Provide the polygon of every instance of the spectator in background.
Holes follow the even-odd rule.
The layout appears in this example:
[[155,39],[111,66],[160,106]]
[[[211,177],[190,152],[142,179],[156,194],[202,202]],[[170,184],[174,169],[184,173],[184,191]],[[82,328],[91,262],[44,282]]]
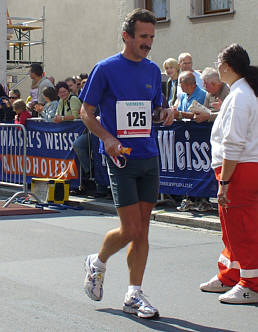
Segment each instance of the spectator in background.
[[204,88],[203,83],[201,77],[201,75],[199,71],[193,70],[192,65],[193,65],[191,53],[181,53],[178,58],[178,63],[180,67],[181,72],[187,71],[191,71],[194,75],[195,76],[196,84],[202,89]]
[[198,123],[205,121],[211,121],[213,122],[216,118],[220,109],[221,105],[223,101],[229,93],[230,90],[227,84],[221,82],[218,72],[215,68],[208,67],[204,69],[201,75],[202,80],[203,80],[206,91],[208,92],[204,103],[204,106],[211,110],[210,114],[203,112],[195,113],[194,120]]
[[[53,88],[54,86],[50,80],[43,76],[43,69],[41,65],[37,63],[33,63],[30,67],[30,76],[33,81],[33,86],[31,87],[35,89],[37,88],[36,100],[35,101],[33,96],[32,99],[35,109],[37,108],[37,104],[43,105],[46,103],[45,99],[43,95],[43,89],[46,87],[51,87]],[[39,116],[37,112],[34,113],[36,114],[31,114],[37,116]]]
[[174,106],[173,108],[174,114],[175,119],[180,120],[182,120],[182,118],[192,119],[194,118],[194,114],[190,112],[189,113],[189,108],[194,100],[198,101],[200,104],[204,104],[204,103],[206,96],[206,91],[200,88],[196,83],[195,77],[192,71],[183,71],[179,76],[179,83],[183,92],[179,97],[178,102],[178,107]]
[[88,79],[83,79],[81,82],[80,86],[80,90],[82,90],[87,80]]
[[86,73],[82,73],[78,76],[82,79],[80,80],[87,79],[88,79],[88,74]]
[[30,112],[27,111],[26,104],[22,99],[17,99],[13,104],[13,108],[16,114],[15,119],[15,124],[19,124],[26,125],[26,122],[28,118],[31,118],[31,116]]
[[62,81],[61,81],[56,84],[56,91],[60,99],[59,102],[56,114],[53,120],[54,122],[58,123],[64,121],[71,121],[79,118],[79,114],[81,106],[81,102],[78,97],[72,94],[71,93],[68,86],[66,82]]
[[163,66],[164,69],[166,73],[169,78],[167,83],[166,96],[167,101],[169,106],[173,106],[174,105],[177,98],[177,97],[178,78],[180,69],[179,65],[176,60],[172,58],[169,58],[164,61]]
[[[194,119],[194,114],[188,111],[193,101],[195,100],[203,105],[205,101],[207,92],[204,90],[199,88],[196,84],[194,73],[190,71],[183,71],[179,76],[179,81],[183,94],[179,98],[179,102],[178,107],[173,106],[174,116],[177,120],[183,120],[181,118]],[[209,201],[209,197],[185,197],[182,201],[180,206],[177,207],[177,210],[181,212],[192,210],[194,209],[200,212],[208,211],[213,209],[212,205]]]
[[17,89],[13,89],[15,90],[10,90],[9,93],[9,99],[11,104],[13,104],[15,100],[20,99],[21,97],[20,91]]
[[69,88],[69,90],[73,95],[78,96],[79,90],[79,88],[76,82],[75,78],[69,77],[65,79],[65,81]]
[[6,93],[2,85],[0,83],[0,122],[4,123],[8,123],[13,122],[13,121],[15,117],[15,113],[12,108],[12,103]]
[[40,112],[40,116],[47,122],[53,122],[54,117],[55,117],[58,106],[59,103],[57,94],[55,89],[51,87],[47,87],[43,89],[43,93],[46,103],[43,107],[42,111]]
[[47,78],[53,85],[54,87],[55,85],[55,78],[52,76],[48,76]]

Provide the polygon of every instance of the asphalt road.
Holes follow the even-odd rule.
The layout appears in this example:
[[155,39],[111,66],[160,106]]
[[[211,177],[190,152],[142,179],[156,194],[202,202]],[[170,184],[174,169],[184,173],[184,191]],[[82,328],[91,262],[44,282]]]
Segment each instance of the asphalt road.
[[18,217],[0,217],[0,332],[69,331],[117,331],[121,332],[148,331],[258,331],[258,305],[227,305],[218,303],[218,295],[199,292],[199,283],[205,281],[216,273],[216,261],[222,246],[219,233],[208,231],[194,230],[157,223],[151,225],[150,236],[150,252],[143,285],[143,290],[150,298],[151,303],[159,308],[161,316],[159,320],[145,320],[124,314],[121,309],[128,282],[127,268],[125,259],[126,249],[122,250],[111,258],[108,264],[104,287],[104,299],[100,302],[93,302],[86,297],[83,290],[84,271],[83,264],[85,255],[96,252],[106,231],[118,226],[118,218],[90,211],[79,211],[67,210],[60,213],[49,215]]

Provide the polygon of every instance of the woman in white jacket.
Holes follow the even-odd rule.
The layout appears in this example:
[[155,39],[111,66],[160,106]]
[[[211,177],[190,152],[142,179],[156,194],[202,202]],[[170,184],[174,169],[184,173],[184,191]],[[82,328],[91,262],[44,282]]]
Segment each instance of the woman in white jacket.
[[230,93],[225,99],[213,127],[211,136],[212,152],[212,166],[219,181],[218,200],[223,242],[225,247],[218,260],[219,273],[209,281],[200,285],[202,291],[225,293],[219,296],[220,302],[237,304],[252,303],[258,303],[258,97],[258,68],[250,65],[248,53],[239,45],[233,44],[219,53],[217,65],[221,80],[230,86]]

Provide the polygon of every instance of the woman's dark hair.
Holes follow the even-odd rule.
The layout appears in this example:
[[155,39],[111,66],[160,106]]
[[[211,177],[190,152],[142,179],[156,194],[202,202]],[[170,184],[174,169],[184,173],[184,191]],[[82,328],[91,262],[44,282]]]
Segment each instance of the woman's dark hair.
[[250,65],[250,60],[247,51],[242,47],[238,44],[232,44],[224,49],[219,55],[218,58],[222,63],[226,63],[233,69],[235,73],[245,78],[248,83],[255,93],[256,97],[258,97],[258,67]]
[[55,88],[51,87],[45,87],[42,92],[44,96],[49,98],[51,101],[58,100],[58,96],[56,92]]
[[7,97],[8,99],[8,97],[1,83],[0,86],[0,97]]
[[70,93],[69,88],[66,82],[64,81],[59,81],[56,85],[55,87],[57,95],[60,88],[63,88],[69,91]]
[[123,23],[122,27],[122,31],[124,31],[128,33],[131,37],[134,37],[135,35],[135,27],[136,21],[138,21],[148,23],[152,23],[154,26],[156,23],[156,19],[153,13],[148,10],[140,8],[137,8],[127,15]]

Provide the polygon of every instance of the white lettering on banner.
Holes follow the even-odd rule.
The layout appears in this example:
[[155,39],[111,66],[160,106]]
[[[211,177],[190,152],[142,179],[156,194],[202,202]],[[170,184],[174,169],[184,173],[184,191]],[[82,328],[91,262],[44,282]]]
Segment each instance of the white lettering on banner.
[[244,269],[240,269],[240,276],[243,278],[258,278],[258,269],[248,269],[250,270]]
[[41,172],[44,177],[47,173],[47,164],[45,159],[42,159],[41,162]]
[[198,143],[200,142],[194,141],[191,145],[190,140],[190,134],[188,130],[185,130],[185,134],[186,142],[181,142],[179,141],[175,143],[175,131],[171,130],[159,130],[157,135],[159,148],[161,163],[161,171],[175,172],[175,161],[177,166],[181,170],[185,170],[185,169],[198,171],[202,171],[209,172],[211,168],[211,162],[209,157],[207,153],[210,149],[209,145],[205,142]]
[[39,172],[39,162],[38,158],[34,158],[32,159],[33,167],[33,172],[34,174],[38,174]]
[[[75,133],[69,132],[59,133],[45,132],[43,133],[39,131],[33,131],[27,130],[27,148],[34,148],[40,149],[45,147],[49,150],[53,150],[70,151],[73,149],[73,143],[78,137],[80,133]],[[20,148],[24,146],[23,138],[23,134],[22,130],[6,130],[0,129],[0,142],[1,146],[6,147],[10,147],[19,146]],[[44,139],[40,136],[44,134]]]
[[229,269],[240,269],[240,266],[238,261],[232,261],[232,262],[226,257],[222,254],[221,254],[219,258],[218,262],[225,266]]
[[158,131],[158,141],[160,153],[162,171],[166,171],[167,169],[167,164],[168,166],[168,171],[170,172],[174,172],[174,154],[171,148],[170,147],[174,146],[175,142],[175,131]]
[[[36,176],[36,175],[43,176],[47,175],[49,177],[55,177],[60,175],[60,172],[63,177],[67,178],[69,176],[76,177],[76,171],[75,171],[73,161],[46,159],[48,158],[26,157],[26,171],[27,175],[31,175]],[[10,174],[14,173],[19,174],[23,173],[23,156],[2,156],[3,166],[3,172]]]

